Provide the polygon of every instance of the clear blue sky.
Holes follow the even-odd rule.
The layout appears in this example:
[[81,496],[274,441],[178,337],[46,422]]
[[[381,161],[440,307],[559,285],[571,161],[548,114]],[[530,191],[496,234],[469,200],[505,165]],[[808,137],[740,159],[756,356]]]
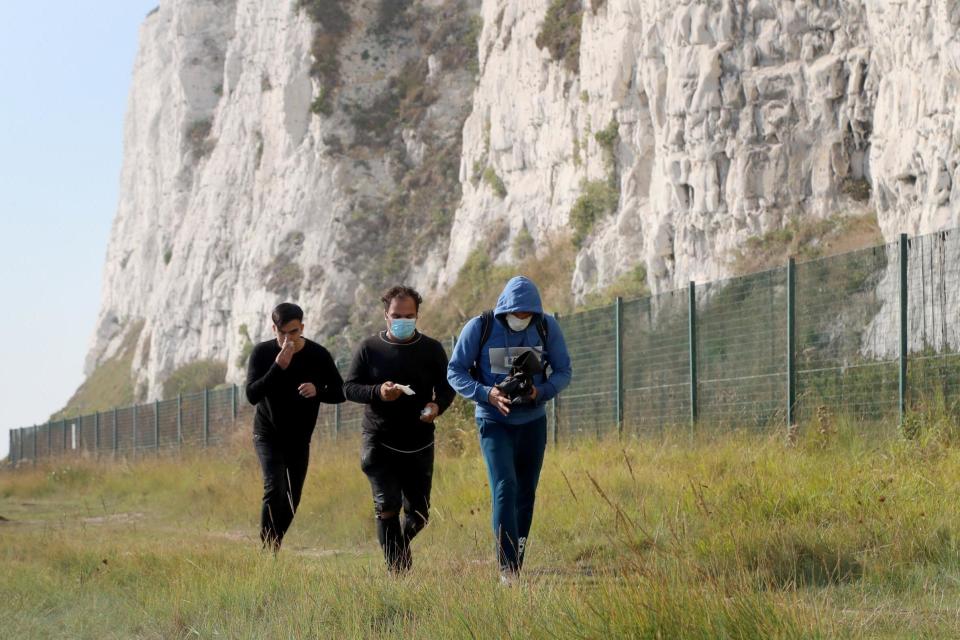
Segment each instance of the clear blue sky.
[[62,406],[82,381],[83,362],[98,310],[103,267],[109,231],[116,207],[122,148],[123,121],[140,26],[147,13],[158,4],[157,0],[99,0],[90,3],[58,2],[0,2],[0,301],[0,458],[8,453],[10,428],[40,423]]

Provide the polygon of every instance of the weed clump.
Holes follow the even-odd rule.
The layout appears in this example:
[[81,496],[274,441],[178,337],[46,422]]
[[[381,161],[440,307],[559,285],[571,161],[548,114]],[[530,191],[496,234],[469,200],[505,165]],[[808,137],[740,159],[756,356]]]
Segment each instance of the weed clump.
[[562,62],[565,68],[574,73],[579,73],[579,62],[583,12],[581,0],[553,0],[548,8],[540,30],[535,41],[538,48],[545,48],[549,50],[552,58],[556,61]]
[[573,238],[574,247],[580,248],[585,240],[599,220],[616,210],[619,200],[619,194],[610,184],[608,180],[594,180],[581,183],[581,194],[575,202],[569,214],[569,222],[574,231]]

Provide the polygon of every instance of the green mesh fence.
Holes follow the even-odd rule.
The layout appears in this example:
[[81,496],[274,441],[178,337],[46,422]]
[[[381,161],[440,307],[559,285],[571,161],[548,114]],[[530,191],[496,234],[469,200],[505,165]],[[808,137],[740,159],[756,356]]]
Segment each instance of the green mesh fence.
[[[689,425],[691,421],[690,405],[689,308],[687,290],[669,292],[646,298],[623,303],[621,315],[622,353],[622,390],[624,423],[629,432],[637,434],[654,432],[681,425]],[[579,374],[579,366],[575,363],[575,379]]]
[[907,316],[908,354],[908,403],[911,408],[944,411],[955,419],[960,417],[960,319],[960,231],[953,230],[911,239],[908,256],[908,312]]
[[898,407],[899,271],[896,244],[890,244],[797,265],[796,314],[797,412],[800,420],[843,414],[859,420],[878,420],[897,415]]
[[[629,436],[692,426],[753,427],[785,423],[791,388],[794,395],[791,418],[803,421],[843,415],[859,420],[897,420],[902,407],[904,412],[934,410],[960,420],[960,230],[952,230],[795,265],[791,286],[789,267],[697,285],[692,302],[689,289],[673,291],[559,318],[575,371],[570,386],[547,407],[553,442],[618,433]],[[10,431],[10,461],[17,462],[67,455],[126,455],[223,443],[240,429],[249,430],[254,411],[238,387],[226,387]],[[334,440],[360,433],[364,406],[347,403],[337,406],[322,405],[316,431],[319,440]],[[793,350],[789,349],[788,318],[793,318]],[[337,364],[343,372],[350,362],[343,358]]]
[[158,433],[157,431],[157,448],[169,449],[179,446],[179,437],[177,427],[178,407],[178,403],[177,399],[171,399],[156,403]]
[[610,308],[602,308],[569,316],[560,322],[571,360],[576,363],[576,374],[559,400],[555,430],[555,439],[572,438],[584,435],[598,435],[617,430],[616,395],[616,350],[615,317]]
[[786,375],[786,269],[780,269],[711,283],[697,287],[697,345],[699,417],[703,422],[734,426],[756,427],[783,420],[785,411]]

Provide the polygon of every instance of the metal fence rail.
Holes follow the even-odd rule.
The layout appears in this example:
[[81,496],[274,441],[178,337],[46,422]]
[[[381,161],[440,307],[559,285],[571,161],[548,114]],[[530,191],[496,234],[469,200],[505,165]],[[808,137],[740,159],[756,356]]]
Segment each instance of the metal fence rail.
[[[549,407],[551,442],[616,433],[624,437],[697,425],[752,427],[843,415],[860,420],[904,420],[910,410],[932,410],[960,418],[960,230],[955,229],[816,260],[788,264],[773,270],[689,287],[558,318],[573,361],[574,381]],[[10,431],[10,461],[14,464],[65,455],[134,456],[153,451],[211,446],[224,442],[238,425],[249,425],[254,411],[235,385]],[[335,406],[323,405],[315,433],[330,441],[359,431],[364,407],[348,403]],[[343,370],[349,362],[342,358],[337,364]]]

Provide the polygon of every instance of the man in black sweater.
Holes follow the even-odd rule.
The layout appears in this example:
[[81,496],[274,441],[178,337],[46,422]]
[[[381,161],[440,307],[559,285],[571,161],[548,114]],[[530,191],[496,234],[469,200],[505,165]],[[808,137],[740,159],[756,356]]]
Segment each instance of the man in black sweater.
[[[382,297],[388,329],[361,342],[354,355],[344,386],[347,399],[366,405],[362,426],[363,436],[361,466],[371,485],[377,522],[377,533],[389,569],[397,574],[409,570],[412,564],[410,541],[428,522],[434,457],[434,420],[447,409],[456,394],[446,380],[447,356],[439,342],[416,331],[415,327],[422,298],[415,290],[404,286],[390,288]],[[401,505],[404,512],[404,522],[399,522]]]
[[310,440],[315,427],[321,402],[332,404],[344,402],[341,377],[329,352],[322,346],[303,337],[303,311],[299,306],[283,302],[272,311],[273,329],[277,339],[256,344],[250,356],[247,375],[246,394],[250,403],[256,405],[254,424],[254,443],[263,473],[264,487],[261,514],[260,536],[264,547],[277,551],[298,507],[308,465]]

